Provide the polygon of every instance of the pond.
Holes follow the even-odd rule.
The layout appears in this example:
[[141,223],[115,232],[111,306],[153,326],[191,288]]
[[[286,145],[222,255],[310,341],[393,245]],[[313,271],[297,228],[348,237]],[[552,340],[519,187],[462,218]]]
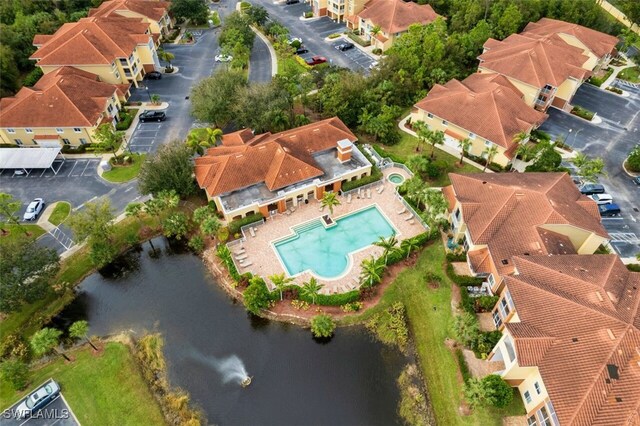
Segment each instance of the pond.
[[[401,424],[396,412],[399,395],[395,382],[407,360],[402,354],[373,340],[367,332],[358,327],[339,329],[329,343],[316,342],[309,331],[289,324],[269,321],[248,315],[240,302],[235,303],[217,286],[198,257],[172,249],[164,239],[154,239],[154,244],[162,253],[151,258],[148,242],[141,250],[128,252],[107,272],[92,274],[80,284],[78,297],[56,320],[58,324],[83,319],[89,320],[92,335],[108,335],[129,329],[139,336],[146,331],[163,333],[169,377],[172,384],[188,391],[195,402],[204,409],[210,423],[224,425],[385,425]],[[224,383],[220,364],[234,356],[240,359],[253,379],[250,387],[242,388],[236,383]]]

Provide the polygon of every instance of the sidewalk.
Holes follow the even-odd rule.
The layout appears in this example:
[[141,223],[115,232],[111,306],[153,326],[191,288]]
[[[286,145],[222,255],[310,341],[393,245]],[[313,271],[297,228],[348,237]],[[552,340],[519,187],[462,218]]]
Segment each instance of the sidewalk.
[[621,66],[614,66],[610,65],[608,66],[614,70],[612,74],[603,83],[600,87],[601,89],[605,89],[610,86],[611,86],[613,82],[617,77],[617,76],[623,69],[634,67],[635,65],[632,61],[625,57],[621,54],[625,59],[627,63],[627,65]]

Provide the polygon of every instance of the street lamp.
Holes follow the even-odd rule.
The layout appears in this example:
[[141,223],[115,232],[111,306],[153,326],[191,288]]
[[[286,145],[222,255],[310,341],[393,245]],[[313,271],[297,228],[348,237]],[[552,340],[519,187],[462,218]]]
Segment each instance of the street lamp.
[[148,86],[145,86],[145,90],[149,98],[149,102],[152,103],[152,99],[150,94]]

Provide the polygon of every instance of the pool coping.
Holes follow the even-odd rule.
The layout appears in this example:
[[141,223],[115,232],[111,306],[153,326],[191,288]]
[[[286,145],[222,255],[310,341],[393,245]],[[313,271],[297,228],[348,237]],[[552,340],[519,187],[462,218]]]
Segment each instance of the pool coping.
[[[271,248],[275,253],[277,259],[284,272],[291,278],[295,278],[307,273],[313,277],[321,281],[335,281],[340,280],[350,273],[354,265],[353,259],[354,255],[375,245],[373,244],[367,245],[357,250],[352,251],[347,254],[347,264],[344,271],[339,275],[335,277],[329,278],[320,275],[311,269],[305,269],[295,274],[291,274],[276,248],[276,244],[280,243],[299,235],[294,228],[308,224],[315,221],[321,221],[322,214],[316,218],[301,222],[293,226],[288,227],[291,233],[270,241],[269,244]],[[384,218],[393,230],[396,237],[403,235],[396,226],[379,206],[377,202],[371,204],[350,212],[331,218],[336,222],[341,219],[368,209],[375,208]]]

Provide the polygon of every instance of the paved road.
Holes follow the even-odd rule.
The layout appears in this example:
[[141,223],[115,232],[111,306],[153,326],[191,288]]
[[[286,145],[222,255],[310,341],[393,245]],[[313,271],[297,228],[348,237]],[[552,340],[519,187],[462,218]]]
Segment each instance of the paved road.
[[602,119],[602,123],[594,124],[573,115],[551,108],[548,112],[549,118],[540,128],[554,136],[562,136],[571,147],[592,157],[602,157],[605,162],[605,169],[608,175],[599,179],[622,210],[622,218],[602,220],[604,225],[614,238],[613,245],[622,257],[631,257],[640,251],[640,243],[629,234],[640,236],[640,187],[632,183],[630,177],[623,171],[621,166],[628,153],[636,143],[640,143],[640,88],[627,87],[616,81],[616,85],[629,92],[630,97],[623,97],[600,89],[588,84],[583,84],[572,101],[573,105],[579,105],[595,112]]
[[271,61],[271,57],[267,45],[260,37],[256,36],[253,47],[251,51],[250,62],[249,75],[248,77],[249,81],[257,83],[262,83],[271,81],[272,77],[271,72],[272,68]]
[[311,10],[310,5],[302,3],[287,6],[283,3],[275,4],[270,0],[256,0],[256,3],[262,5],[269,12],[270,18],[279,22],[288,28],[291,36],[302,38],[304,46],[311,52],[302,56],[306,58],[315,55],[325,56],[333,65],[367,73],[369,69],[369,64],[374,61],[355,48],[358,51],[340,52],[334,48],[335,41],[329,42],[323,40],[329,35],[335,33],[342,33],[346,28],[344,24],[334,22],[326,16],[315,20],[302,21],[298,19],[307,11]]
[[60,396],[38,412],[30,419],[17,419],[12,415],[11,411],[24,400],[22,399],[7,410],[4,411],[0,417],[0,426],[20,426],[24,425],[31,426],[79,426],[79,423],[61,393]]

